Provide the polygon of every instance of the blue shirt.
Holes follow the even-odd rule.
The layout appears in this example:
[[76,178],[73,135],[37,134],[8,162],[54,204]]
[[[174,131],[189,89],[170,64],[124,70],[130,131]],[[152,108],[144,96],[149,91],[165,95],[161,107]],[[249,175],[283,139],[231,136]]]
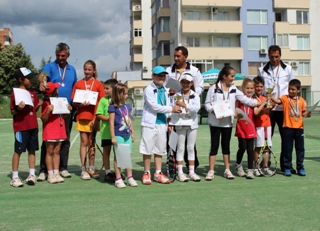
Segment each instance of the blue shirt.
[[131,122],[131,118],[130,114],[131,112],[131,108],[129,104],[122,105],[119,107],[115,107],[113,104],[109,106],[108,110],[109,114],[111,113],[115,113],[114,127],[116,136],[130,136],[131,134],[130,128]]
[[[158,96],[157,100],[159,105],[166,105],[166,95],[165,97],[166,92],[165,88],[162,86],[160,87],[158,87],[157,92],[158,92]],[[157,113],[156,122],[156,124],[166,124],[166,114],[164,113]]]
[[[74,67],[67,63],[67,65],[65,77],[63,83],[64,83],[64,87],[60,86],[58,89],[58,97],[63,97],[67,98],[69,104],[71,104],[71,99],[70,99],[72,91],[74,85],[77,81],[77,76],[76,71]],[[64,70],[64,68],[61,68],[59,66],[57,62],[55,61],[45,65],[42,70],[42,72],[48,72],[47,81],[49,82],[62,84],[62,79],[60,75],[60,73],[61,72],[62,77],[63,76]],[[61,71],[60,72],[59,71],[59,67]]]

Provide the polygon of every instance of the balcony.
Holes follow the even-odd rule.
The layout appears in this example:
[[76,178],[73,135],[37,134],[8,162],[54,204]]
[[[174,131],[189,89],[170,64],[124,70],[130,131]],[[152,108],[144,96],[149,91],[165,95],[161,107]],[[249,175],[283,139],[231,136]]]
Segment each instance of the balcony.
[[243,48],[239,47],[187,47],[189,52],[188,59],[202,59],[221,60],[242,60],[243,58]]
[[290,50],[290,48],[281,48],[282,52],[281,58],[285,60],[292,60],[296,61],[305,60],[311,60],[311,50]]
[[142,46],[143,44],[143,37],[133,37],[131,41],[131,47]]
[[302,86],[306,87],[307,86],[311,86],[312,84],[312,76],[294,76],[299,80],[300,80]]
[[161,17],[170,17],[170,8],[159,8],[159,10],[157,12],[157,19],[159,19]]
[[310,7],[310,1],[300,0],[274,0],[274,8],[278,8],[293,9],[309,9]]
[[142,20],[134,20],[132,24],[133,28],[142,28]]
[[170,41],[171,37],[171,33],[169,32],[160,32],[157,37],[157,40],[158,42],[163,41]]
[[241,7],[242,5],[242,0],[196,0],[198,1],[190,0],[182,0],[181,4],[183,8],[185,6],[190,6],[195,7],[193,6],[216,7]]
[[156,15],[155,13],[152,17],[152,25],[151,23],[152,26],[156,24]]
[[143,54],[133,54],[133,62],[143,62]]
[[155,48],[156,46],[156,36],[153,36],[152,39],[152,48]]
[[237,34],[241,34],[243,30],[242,27],[242,22],[240,21],[221,21],[201,20],[182,20],[182,33],[216,33]]
[[275,34],[310,34],[311,32],[311,25],[309,24],[289,24],[289,22],[275,22]]
[[158,65],[165,66],[170,66],[171,64],[171,59],[170,55],[165,55],[167,56],[160,56],[158,59]]

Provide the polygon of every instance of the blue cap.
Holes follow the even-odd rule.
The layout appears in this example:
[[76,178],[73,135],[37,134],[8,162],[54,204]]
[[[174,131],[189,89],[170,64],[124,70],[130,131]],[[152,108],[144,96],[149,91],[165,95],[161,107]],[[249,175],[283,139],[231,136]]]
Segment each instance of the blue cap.
[[155,66],[152,71],[152,73],[158,75],[162,73],[164,73],[168,74],[165,69],[164,67],[160,66]]

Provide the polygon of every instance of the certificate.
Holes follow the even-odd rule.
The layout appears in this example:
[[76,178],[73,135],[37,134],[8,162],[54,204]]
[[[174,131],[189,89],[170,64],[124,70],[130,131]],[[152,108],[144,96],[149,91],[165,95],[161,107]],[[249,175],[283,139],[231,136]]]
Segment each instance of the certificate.
[[15,99],[15,105],[19,105],[22,100],[26,105],[34,106],[31,96],[31,93],[30,95],[29,91],[23,89],[17,88],[13,88]]
[[181,86],[180,82],[177,80],[173,78],[169,78],[169,79],[165,87],[168,88],[175,90],[176,92],[180,91],[182,87]]
[[116,155],[117,161],[117,163],[118,167],[123,168],[132,168],[131,155],[130,148],[129,144],[118,144],[118,146],[115,146],[114,144],[114,150]]
[[314,112],[318,105],[320,101],[316,102],[307,112],[306,115],[307,115]]
[[66,98],[62,97],[50,97],[50,102],[53,106],[53,109],[52,114],[70,114],[70,112],[68,108],[68,102]]
[[213,102],[212,104],[216,118],[218,119],[222,117],[228,117],[233,115],[234,114],[231,108],[229,101],[219,101],[217,102]]
[[96,105],[98,96],[98,92],[91,91],[85,90],[81,90],[77,89],[74,97],[73,102],[78,103],[90,102],[88,103],[91,105]]

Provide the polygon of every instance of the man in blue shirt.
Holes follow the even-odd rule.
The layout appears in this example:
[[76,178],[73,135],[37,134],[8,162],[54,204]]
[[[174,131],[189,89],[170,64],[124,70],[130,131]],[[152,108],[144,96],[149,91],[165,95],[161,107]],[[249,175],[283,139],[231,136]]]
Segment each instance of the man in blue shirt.
[[[44,92],[46,82],[61,83],[58,92],[58,97],[63,97],[67,98],[69,104],[72,105],[71,99],[70,98],[74,84],[77,82],[77,77],[75,68],[66,61],[70,55],[70,50],[69,46],[65,43],[59,43],[56,47],[56,61],[46,64],[43,68],[42,72],[39,76],[40,90]],[[60,153],[60,167],[59,171],[61,176],[66,178],[70,178],[71,176],[68,171],[68,162],[70,143],[70,132],[72,128],[72,123],[73,113],[71,112],[65,119],[67,138],[66,140],[62,142]],[[39,181],[44,181],[46,178],[46,166],[45,162],[46,150],[46,146],[43,141],[41,149],[40,168],[40,173],[37,179]],[[45,81],[43,74],[44,72],[48,73]]]

